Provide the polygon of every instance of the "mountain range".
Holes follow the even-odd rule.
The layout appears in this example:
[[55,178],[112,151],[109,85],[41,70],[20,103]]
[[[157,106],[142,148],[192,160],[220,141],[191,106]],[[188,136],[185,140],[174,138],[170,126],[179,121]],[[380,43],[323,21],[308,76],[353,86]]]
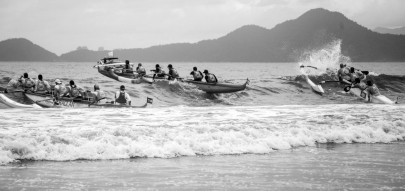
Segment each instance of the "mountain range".
[[[336,39],[342,39],[342,53],[357,62],[368,61],[405,61],[405,35],[382,34],[370,30],[349,19],[340,13],[319,8],[310,10],[296,19],[283,22],[270,29],[254,25],[247,25],[237,29],[222,37],[211,40],[205,40],[194,43],[179,43],[155,46],[147,48],[119,49],[114,49],[114,56],[136,62],[292,62],[297,61],[301,54],[309,50],[316,49]],[[94,51],[86,49],[79,49],[58,56],[25,39],[11,39],[0,42],[0,60],[7,61],[61,61],[94,62],[107,55],[108,51]]]
[[390,34],[405,35],[405,26],[402,27],[394,28],[392,28],[378,27],[373,30],[377,32],[379,33],[386,34]]

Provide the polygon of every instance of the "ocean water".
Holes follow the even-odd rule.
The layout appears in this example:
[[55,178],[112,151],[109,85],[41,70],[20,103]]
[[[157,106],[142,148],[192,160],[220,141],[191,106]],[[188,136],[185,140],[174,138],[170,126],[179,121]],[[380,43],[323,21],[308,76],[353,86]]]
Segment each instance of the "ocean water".
[[[250,83],[247,89],[237,93],[214,95],[207,94],[186,83],[125,84],[135,104],[143,104],[147,97],[152,97],[154,102],[152,107],[144,109],[111,108],[107,109],[80,108],[56,109],[11,109],[0,103],[0,190],[226,190],[405,190],[405,185],[405,101],[395,105],[369,104],[343,92],[341,87],[334,82],[322,85],[326,92],[323,96],[313,93],[299,70],[299,64],[317,66],[317,70],[310,68],[306,71],[314,82],[333,79],[333,75],[325,73],[326,69],[337,69],[335,58],[336,46],[311,53],[298,63],[172,63],[182,77],[188,78],[193,65],[202,70],[207,69],[216,74],[220,81],[231,83],[242,83],[249,77]],[[96,82],[110,97],[123,84],[98,74],[93,67],[95,63],[48,63],[0,62],[0,86],[5,87],[9,80],[28,71],[31,77],[41,73],[46,80],[53,81],[57,78],[67,83],[72,79],[80,86],[91,89]],[[405,96],[405,63],[348,63],[358,69],[370,71],[369,78],[374,80],[384,95],[391,99]],[[8,93],[9,97],[23,103],[31,102],[20,93]],[[152,69],[155,63],[143,63],[147,69]],[[158,63],[164,66],[170,63]]]

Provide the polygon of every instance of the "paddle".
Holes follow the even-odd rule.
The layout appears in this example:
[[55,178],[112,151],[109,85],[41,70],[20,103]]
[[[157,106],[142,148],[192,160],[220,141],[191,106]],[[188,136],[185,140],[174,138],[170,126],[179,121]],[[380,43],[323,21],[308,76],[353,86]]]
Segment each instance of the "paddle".
[[317,67],[311,66],[307,66],[301,65],[300,68],[308,67],[316,69],[319,69]]
[[330,81],[322,81],[318,83],[321,84],[333,82],[341,82],[336,80],[332,80]]
[[90,103],[89,104],[88,106],[90,107],[92,105],[100,101],[100,100],[107,99],[107,97],[105,97],[98,99],[97,101],[97,98],[94,102]]

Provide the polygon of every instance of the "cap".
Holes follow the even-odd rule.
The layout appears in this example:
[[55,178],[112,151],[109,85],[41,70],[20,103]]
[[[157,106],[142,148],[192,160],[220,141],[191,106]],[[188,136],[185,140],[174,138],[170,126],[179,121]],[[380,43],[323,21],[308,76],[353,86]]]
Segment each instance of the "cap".
[[100,89],[98,84],[95,84],[94,87],[94,89],[97,89],[95,90]]
[[345,66],[342,62],[340,65],[340,67],[344,67]]
[[203,74],[204,73],[208,73],[208,70],[204,70]]
[[125,63],[128,64],[129,64],[129,60],[126,60]]
[[71,85],[75,85],[75,83],[72,79],[69,83]]
[[57,84],[61,84],[61,81],[58,79],[56,79],[55,82]]
[[172,64],[169,64],[168,67],[171,68],[172,68]]
[[23,74],[24,78],[28,78],[28,73],[25,73]]
[[142,66],[142,63],[138,63],[138,66]]
[[197,67],[193,67],[193,70],[197,70]]
[[156,67],[160,67],[159,64],[156,64],[155,68]]
[[125,90],[125,86],[123,85],[121,85],[120,88],[120,90]]

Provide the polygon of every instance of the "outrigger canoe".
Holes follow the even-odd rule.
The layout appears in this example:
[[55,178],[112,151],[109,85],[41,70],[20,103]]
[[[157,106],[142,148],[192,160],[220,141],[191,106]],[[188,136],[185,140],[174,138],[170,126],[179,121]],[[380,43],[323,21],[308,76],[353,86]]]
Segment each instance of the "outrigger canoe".
[[312,82],[303,68],[302,64],[300,67],[301,73],[305,76],[306,80],[306,81],[311,87],[312,91],[320,95],[323,95],[325,93],[321,85],[317,84],[316,84],[313,82]]
[[207,93],[230,93],[244,90],[249,82],[248,78],[244,84],[239,84],[219,83],[208,83],[199,81],[187,80],[183,80],[183,82],[189,83],[194,85],[198,87],[198,89],[199,89],[206,92]]
[[128,73],[122,72],[124,70],[120,69],[117,69],[112,67],[106,66],[98,66],[98,72],[103,75],[120,82],[136,84],[145,83],[153,83],[153,79],[149,78],[141,77],[134,77],[137,76],[132,73]]
[[[128,83],[136,84],[145,83],[153,83],[153,80],[142,77],[138,77],[137,73],[135,73],[132,71],[125,70],[123,67],[126,63],[118,60],[118,58],[114,57],[106,57],[97,62],[97,65],[93,66],[98,68],[98,72],[103,75],[110,78],[121,82]],[[132,63],[128,63],[132,66],[135,65]]]
[[[371,102],[374,103],[391,104],[395,104],[398,102],[393,101],[385,96],[384,95],[381,95],[377,96],[371,96]],[[349,85],[350,91],[349,89],[350,93],[363,100],[368,100],[368,92],[366,91],[362,91],[358,88],[352,88],[351,89]]]
[[139,106],[125,105],[120,105],[109,102],[107,103],[94,103],[94,101],[90,99],[77,99],[73,98],[63,97],[59,100],[59,104],[56,105],[53,97],[49,94],[26,93],[25,93],[26,96],[40,106],[44,108],[81,108],[98,107],[107,108],[111,107],[116,108],[143,108],[147,107],[149,103],[152,103],[153,99],[149,98],[147,98],[147,102],[143,105]]
[[34,103],[32,104],[25,104],[17,102],[11,99],[5,95],[3,94],[5,93],[0,93],[0,102],[1,102],[8,106],[8,107],[15,108],[41,108],[40,106]]

